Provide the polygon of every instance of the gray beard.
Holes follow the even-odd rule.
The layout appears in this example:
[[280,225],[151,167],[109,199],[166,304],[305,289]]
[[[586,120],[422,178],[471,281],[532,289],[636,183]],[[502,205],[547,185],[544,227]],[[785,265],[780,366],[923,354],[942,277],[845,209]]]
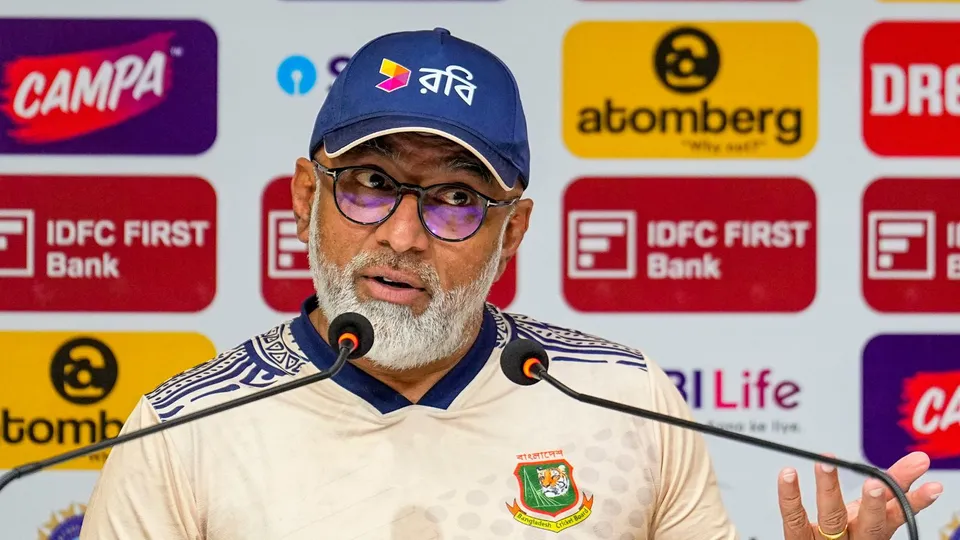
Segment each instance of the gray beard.
[[[464,346],[472,336],[467,326],[482,316],[487,296],[494,281],[500,260],[504,235],[509,219],[505,220],[494,251],[484,265],[479,275],[467,285],[443,292],[437,271],[427,264],[396,253],[388,248],[375,253],[363,252],[354,257],[345,268],[340,268],[325,259],[320,249],[320,237],[318,228],[319,186],[317,187],[309,225],[309,262],[320,310],[328,321],[345,312],[356,312],[368,318],[374,329],[375,341],[366,358],[381,368],[399,371],[420,367],[450,356]],[[426,309],[421,315],[415,315],[411,307],[374,299],[361,301],[358,296],[357,287],[359,272],[368,267],[379,265],[415,273],[434,295]]]

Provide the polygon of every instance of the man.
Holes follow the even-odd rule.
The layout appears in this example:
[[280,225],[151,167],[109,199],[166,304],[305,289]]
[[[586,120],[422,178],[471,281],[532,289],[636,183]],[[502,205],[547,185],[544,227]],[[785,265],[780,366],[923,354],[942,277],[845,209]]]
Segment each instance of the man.
[[[551,371],[584,391],[689,419],[690,411],[660,367],[635,349],[485,305],[487,293],[521,245],[534,203],[522,196],[530,181],[526,121],[512,73],[492,53],[438,30],[387,34],[362,47],[337,79],[318,115],[307,158],[298,159],[291,187],[300,240],[307,244],[317,294],[304,302],[301,315],[165,383],[143,398],[123,429],[129,432],[328,368],[335,357],[326,340],[329,321],[343,312],[358,312],[371,320],[377,338],[367,357],[348,363],[336,377],[114,448],[89,503],[80,540],[148,539],[177,540],[421,539],[504,538],[715,540],[738,538],[725,512],[703,438],[696,433],[584,406],[543,385],[520,387],[509,382],[499,370],[499,354],[508,341],[523,337],[541,342],[552,356]],[[890,495],[868,480],[862,503],[844,506],[835,470],[816,469],[818,525],[809,523],[800,500],[796,471],[785,470],[778,485],[786,538],[889,538],[902,522]],[[890,471],[907,490],[930,464],[924,455],[910,455]],[[942,487],[931,483],[909,493],[916,510],[927,507]]]

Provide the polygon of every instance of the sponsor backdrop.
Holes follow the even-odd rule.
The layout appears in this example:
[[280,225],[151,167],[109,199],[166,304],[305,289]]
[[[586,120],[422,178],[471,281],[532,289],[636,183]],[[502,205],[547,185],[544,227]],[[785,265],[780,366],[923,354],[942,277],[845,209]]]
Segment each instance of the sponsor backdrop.
[[[947,495],[919,519],[923,538],[955,539],[960,518],[960,219],[960,1],[719,0],[697,4],[676,0],[551,0],[548,19],[541,0],[334,1],[162,2],[132,4],[114,0],[25,2],[3,0],[0,40],[0,355],[7,373],[0,385],[0,469],[113,436],[140,396],[168,377],[291,317],[311,288],[304,247],[294,236],[288,183],[296,158],[304,154],[316,111],[351,53],[375,35],[402,29],[443,27],[490,48],[512,67],[523,91],[532,141],[533,224],[522,251],[490,295],[499,306],[639,347],[664,367],[701,421],[885,467],[910,450],[928,451]],[[14,484],[0,496],[4,538],[73,538],[104,455],[80,459]],[[812,464],[709,438],[728,509],[746,539],[782,538],[775,493],[778,468],[795,465],[812,512]],[[427,99],[460,99],[445,86],[420,82],[419,68],[385,63],[384,78],[407,83],[392,91],[422,92]],[[862,478],[841,473],[847,497],[856,497]],[[603,534],[586,526],[576,538]]]

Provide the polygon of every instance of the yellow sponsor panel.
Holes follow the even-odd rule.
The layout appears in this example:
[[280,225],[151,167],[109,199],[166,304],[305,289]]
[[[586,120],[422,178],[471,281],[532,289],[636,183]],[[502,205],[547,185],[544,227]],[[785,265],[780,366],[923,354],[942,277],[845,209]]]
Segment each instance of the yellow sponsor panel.
[[[0,347],[4,360],[4,376],[0,381],[0,469],[10,468],[26,462],[38,460],[116,436],[142,395],[152,390],[168,378],[215,357],[215,347],[205,336],[195,333],[63,332],[0,332]],[[100,469],[106,456],[105,452],[70,461],[55,468],[89,470]]]
[[816,145],[818,122],[818,49],[816,37],[809,27],[797,22],[608,22],[587,21],[569,28],[563,43],[562,109],[564,141],[574,155],[589,158],[797,158],[805,155]]

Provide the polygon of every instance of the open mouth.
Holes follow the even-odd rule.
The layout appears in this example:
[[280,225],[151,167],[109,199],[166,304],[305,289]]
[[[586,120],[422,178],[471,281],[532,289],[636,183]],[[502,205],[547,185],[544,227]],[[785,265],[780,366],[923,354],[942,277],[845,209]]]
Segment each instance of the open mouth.
[[393,288],[404,289],[425,290],[420,288],[413,286],[406,282],[398,281],[391,280],[382,276],[374,276],[373,278],[367,278],[382,284]]

